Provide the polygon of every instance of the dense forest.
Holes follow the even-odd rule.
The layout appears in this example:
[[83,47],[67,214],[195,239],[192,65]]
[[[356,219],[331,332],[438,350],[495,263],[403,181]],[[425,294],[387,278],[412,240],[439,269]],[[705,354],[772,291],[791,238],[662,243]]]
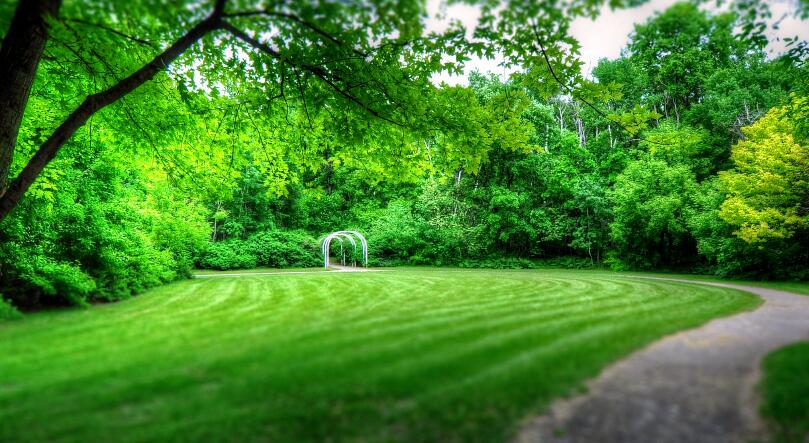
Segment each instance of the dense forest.
[[[281,75],[280,88],[271,95],[236,82],[208,62],[172,67],[103,112],[91,116],[40,174],[0,226],[0,310],[122,299],[159,284],[190,276],[194,268],[310,267],[320,265],[319,239],[335,230],[354,228],[368,236],[372,266],[413,265],[480,267],[524,267],[555,266],[681,271],[761,278],[809,279],[809,69],[800,54],[768,55],[762,34],[744,32],[744,17],[736,10],[708,12],[695,3],[678,3],[635,28],[620,59],[599,61],[590,78],[575,83],[539,81],[564,69],[579,71],[581,64],[537,61],[535,67],[507,78],[473,72],[464,86],[433,85],[418,64],[442,67],[443,58],[416,60],[411,70],[388,71],[380,64],[372,74],[386,78],[390,102],[409,104],[380,115],[366,104],[379,103],[375,95],[344,95],[341,105],[311,78],[337,82],[302,62]],[[84,91],[115,80],[115,65],[143,61],[143,54],[118,43],[122,37],[80,18],[98,11],[75,11],[49,43],[32,89],[9,176],[19,175],[40,144],[65,116],[62,110],[79,102]],[[225,66],[258,84],[266,66],[251,60],[245,49],[224,51]],[[214,56],[219,40],[209,38],[199,60]],[[14,10],[3,5],[0,23],[5,30]],[[454,36],[447,34],[429,44],[444,45]],[[368,109],[344,112],[351,102]],[[380,53],[399,61],[400,52]],[[106,48],[103,58],[93,44]],[[375,118],[356,117],[361,110]]]

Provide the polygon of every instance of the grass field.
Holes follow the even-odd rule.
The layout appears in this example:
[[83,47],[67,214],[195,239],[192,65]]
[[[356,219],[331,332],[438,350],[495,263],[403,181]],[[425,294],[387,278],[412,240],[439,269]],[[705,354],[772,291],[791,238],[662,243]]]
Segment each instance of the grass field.
[[231,274],[236,274],[240,275],[249,274],[296,274],[314,272],[322,272],[333,271],[332,269],[316,268],[296,268],[292,269],[282,268],[256,268],[252,269],[245,269],[225,271],[207,270],[196,270],[194,274],[198,276],[217,275],[219,276]]
[[780,443],[805,443],[809,437],[809,341],[788,346],[768,355],[764,360],[763,366],[764,372],[762,383],[763,402],[761,411],[763,416],[771,422],[775,436],[774,441]]
[[38,313],[0,325],[0,441],[94,442],[99,441],[262,441],[285,442],[328,441],[504,441],[517,429],[522,419],[541,410],[552,398],[573,392],[607,364],[661,336],[721,316],[756,306],[760,301],[752,295],[727,289],[624,277],[589,271],[548,271],[430,270],[426,269],[368,273],[317,273],[198,278],[161,287],[128,301],[81,310]]

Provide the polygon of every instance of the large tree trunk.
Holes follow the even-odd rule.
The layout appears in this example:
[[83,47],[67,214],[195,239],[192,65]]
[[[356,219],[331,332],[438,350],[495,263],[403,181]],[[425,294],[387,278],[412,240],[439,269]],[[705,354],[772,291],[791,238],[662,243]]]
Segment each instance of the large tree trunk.
[[46,21],[48,16],[56,17],[62,0],[20,0],[10,26],[0,46],[0,198],[4,195],[8,188],[9,174],[20,125],[36,72],[48,38],[48,29]]
[[55,157],[59,150],[92,115],[126,95],[154,77],[159,72],[164,69],[188,48],[209,32],[221,28],[224,5],[224,0],[217,0],[213,13],[190,30],[165,50],[135,72],[104,91],[88,96],[66,119],[39,148],[20,173],[11,183],[4,194],[0,198],[0,220],[10,213],[27,190],[50,161]]

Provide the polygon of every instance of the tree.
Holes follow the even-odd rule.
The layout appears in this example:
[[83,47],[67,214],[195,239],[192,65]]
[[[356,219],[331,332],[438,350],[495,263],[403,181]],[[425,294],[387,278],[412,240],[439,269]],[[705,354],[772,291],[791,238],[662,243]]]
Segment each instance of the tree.
[[694,105],[685,119],[691,124],[699,126],[709,131],[712,144],[723,149],[723,157],[717,159],[717,165],[726,169],[731,165],[724,165],[729,161],[730,146],[743,137],[741,128],[752,124],[771,108],[782,104],[788,100],[789,95],[800,76],[793,67],[781,61],[772,61],[768,62],[752,60],[745,64],[717,70],[707,78],[705,85],[705,93],[700,103]]
[[674,266],[681,265],[690,259],[693,239],[689,235],[687,224],[686,213],[691,203],[696,185],[695,177],[686,165],[671,166],[660,160],[654,159],[643,159],[631,162],[618,178],[609,195],[613,208],[614,220],[611,225],[611,235],[620,255],[633,266],[644,267]]
[[790,107],[774,108],[758,121],[743,130],[746,137],[733,147],[731,158],[735,165],[734,169],[720,173],[720,180],[728,197],[722,205],[720,215],[727,223],[736,228],[735,235],[749,243],[765,244],[772,239],[789,239],[809,230],[809,145],[795,138],[795,125],[789,108],[806,108],[807,98],[795,98]]
[[750,49],[746,40],[734,38],[733,31],[736,16],[731,13],[709,16],[693,3],[682,2],[674,5],[642,25],[636,26],[628,48],[629,57],[647,79],[650,95],[646,100],[664,115],[673,117],[679,122],[683,112],[694,104],[698,103],[704,94],[705,82],[715,70],[744,62]]
[[677,125],[670,121],[666,121],[656,128],[644,132],[644,138],[639,145],[646,150],[652,158],[659,159],[672,166],[679,165],[685,166],[693,172],[697,179],[701,180],[715,172],[716,164],[721,164],[723,151],[707,143],[708,134],[705,130],[694,128],[684,124]]
[[9,97],[10,106],[4,107],[0,114],[0,133],[4,134],[0,140],[0,161],[0,217],[4,217],[11,211],[44,168],[56,155],[65,142],[94,114],[151,79],[189,47],[209,32],[222,26],[224,10],[224,0],[218,0],[212,13],[144,66],[104,91],[87,97],[42,144],[17,177],[7,185],[8,176],[21,120],[32,84],[49,35],[49,28],[46,21],[55,19],[61,6],[61,0],[21,1],[0,49],[0,65],[5,67],[0,74],[0,97]]
[[82,304],[95,300],[116,300],[130,296],[152,286],[190,275],[196,256],[211,235],[205,219],[205,207],[189,192],[184,192],[171,182],[156,162],[146,158],[131,158],[127,145],[118,146],[122,140],[115,140],[115,144],[107,145],[97,137],[91,142],[86,131],[67,144],[62,153],[46,170],[14,212],[0,223],[0,292],[19,307],[55,304]]
[[[98,12],[113,9],[109,15],[85,18],[78,5],[60,9],[60,0],[21,1],[16,11],[0,51],[0,87],[3,97],[10,105],[0,110],[0,153],[0,218],[7,214],[68,139],[95,113],[129,94],[164,70],[186,51],[209,34],[218,30],[218,38],[207,38],[193,57],[221,67],[245,68],[248,79],[263,77],[272,81],[259,83],[255,90],[274,89],[273,95],[283,99],[295,95],[292,90],[310,94],[310,99],[324,100],[325,94],[342,98],[342,111],[349,104],[377,118],[399,125],[405,125],[403,110],[415,101],[415,94],[427,87],[429,73],[447,66],[439,60],[458,33],[455,28],[441,35],[430,35],[422,39],[418,2],[406,2],[390,8],[385,5],[353,5],[331,4],[328,14],[307,2],[296,3],[294,13],[286,8],[277,10],[259,9],[228,12],[225,0],[217,0],[206,17],[183,16],[181,7],[157,14],[158,25],[144,31],[160,30],[172,18],[197,23],[132,73],[132,65],[116,66],[103,56],[108,47],[70,47],[78,62],[92,67],[95,62],[102,62],[109,83],[88,94],[40,146],[19,174],[10,183],[8,179],[21,119],[40,59],[51,57],[48,41],[68,40],[75,23],[92,25],[88,33],[107,32],[122,37],[115,42],[143,55],[142,38],[130,37],[114,28],[128,16],[127,11],[114,11],[121,5],[83,5],[85,10]],[[235,71],[229,78],[210,66],[210,82],[222,88],[232,88]],[[261,41],[257,36],[262,30],[274,28],[281,32],[270,42]],[[236,52],[254,49],[261,54],[249,54],[249,62],[227,55],[228,50]],[[166,35],[153,34],[156,41],[164,41],[172,34]],[[376,9],[387,13],[376,16]],[[352,25],[362,23],[361,30]],[[224,30],[231,38],[221,36]]]
[[[266,7],[216,0],[204,16],[196,3],[180,3],[153,8],[142,2],[63,2],[59,0],[24,0],[18,4],[0,49],[0,99],[9,105],[0,109],[0,219],[6,216],[61,148],[93,115],[124,98],[168,68],[182,89],[207,88],[214,94],[238,95],[267,102],[267,98],[282,100],[306,114],[312,109],[343,115],[352,135],[373,120],[412,130],[429,130],[442,120],[428,118],[432,110],[429,94],[435,89],[429,79],[437,71],[458,72],[458,66],[472,53],[491,55],[504,47],[514,63],[527,66],[540,60],[536,58],[537,40],[542,37],[543,64],[557,65],[558,71],[578,77],[578,64],[560,48],[572,41],[567,35],[567,20],[579,15],[596,13],[601,0],[590,0],[561,5],[554,1],[510,2],[504,10],[486,1],[475,41],[465,41],[466,30],[457,22],[442,33],[424,32],[424,4],[417,0],[397,1],[377,0],[363,3],[298,1]],[[84,98],[63,114],[60,125],[47,135],[13,180],[9,180],[24,110],[42,60],[65,67],[65,74],[77,75],[70,65],[83,67],[87,87],[79,89]],[[177,33],[176,22],[189,26],[185,32]],[[553,80],[539,72],[531,78]],[[154,45],[162,44],[166,48],[155,54]],[[73,54],[65,65],[66,52]]]

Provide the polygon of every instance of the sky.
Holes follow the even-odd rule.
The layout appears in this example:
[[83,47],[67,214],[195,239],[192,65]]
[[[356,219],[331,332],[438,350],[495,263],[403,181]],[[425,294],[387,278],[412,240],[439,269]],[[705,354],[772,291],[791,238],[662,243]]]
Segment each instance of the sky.
[[[612,11],[605,6],[595,20],[580,18],[573,21],[571,25],[571,34],[581,42],[581,59],[584,63],[583,72],[587,77],[601,58],[615,59],[620,55],[621,49],[625,47],[635,24],[644,22],[673,4],[678,0],[652,0],[639,7]],[[427,24],[429,30],[440,30],[446,28],[449,18],[459,18],[470,31],[476,25],[479,14],[478,8],[467,5],[446,5],[445,0],[428,0],[428,11],[431,18]],[[782,18],[778,31],[769,30],[771,43],[768,49],[773,54],[783,51],[784,43],[779,38],[797,36],[809,41],[809,22],[799,20],[790,16]],[[466,73],[476,70],[493,73],[504,76],[510,73],[498,65],[503,60],[483,60],[474,58],[466,64]],[[780,19],[794,9],[795,0],[770,0],[770,7],[774,19]],[[452,76],[443,74],[433,78],[438,84],[442,81],[452,84],[466,84],[465,76]],[[708,9],[718,10],[712,3]],[[435,18],[441,14],[444,18]]]

